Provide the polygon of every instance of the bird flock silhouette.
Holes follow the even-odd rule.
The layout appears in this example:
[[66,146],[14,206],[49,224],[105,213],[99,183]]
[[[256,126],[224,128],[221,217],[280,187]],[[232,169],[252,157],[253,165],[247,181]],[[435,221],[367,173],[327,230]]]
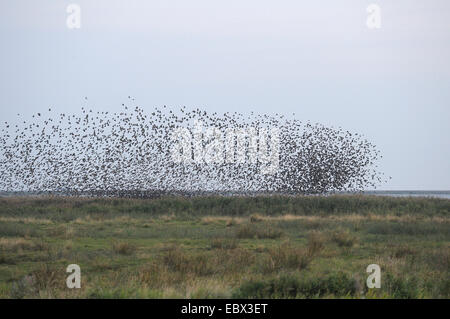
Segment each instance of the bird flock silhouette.
[[[142,107],[122,105],[122,112],[102,112],[82,107],[78,114],[55,114],[50,110],[30,115],[26,121],[18,113],[18,121],[2,123],[0,142],[0,192],[28,192],[82,196],[137,197],[149,198],[164,195],[177,195],[190,196],[198,194],[320,194],[341,191],[361,191],[383,182],[383,174],[378,171],[376,162],[381,156],[375,146],[360,135],[343,130],[296,120],[294,116],[250,114],[245,116],[238,113],[211,114],[199,109],[188,110],[184,107],[174,110],[164,107],[154,109],[147,114]],[[181,148],[175,132],[181,128],[193,137]],[[200,157],[195,158],[196,149],[200,152],[207,150],[215,152],[213,161]],[[264,169],[270,157],[276,164],[270,172]],[[175,160],[174,150],[180,153],[185,160]],[[198,131],[198,122],[207,129]],[[239,136],[236,132],[247,133]]]

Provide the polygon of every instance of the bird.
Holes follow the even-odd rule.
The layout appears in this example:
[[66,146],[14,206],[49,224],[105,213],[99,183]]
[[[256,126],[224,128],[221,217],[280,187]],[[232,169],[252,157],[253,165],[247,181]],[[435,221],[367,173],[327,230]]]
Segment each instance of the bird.
[[[360,190],[381,182],[385,177],[376,167],[376,162],[381,156],[375,145],[358,133],[298,120],[295,115],[250,113],[245,115],[238,112],[210,113],[198,107],[189,109],[185,106],[178,109],[166,106],[152,108],[147,112],[143,107],[122,104],[123,111],[114,113],[95,111],[84,107],[72,114],[62,113],[53,115],[50,107],[50,118],[39,121],[33,114],[31,124],[24,121],[10,133],[8,121],[4,123],[0,140],[0,191],[18,190],[75,196],[153,198],[166,195],[191,196],[206,194],[230,195],[285,194],[322,194],[345,190]],[[128,96],[131,104],[135,99]]]

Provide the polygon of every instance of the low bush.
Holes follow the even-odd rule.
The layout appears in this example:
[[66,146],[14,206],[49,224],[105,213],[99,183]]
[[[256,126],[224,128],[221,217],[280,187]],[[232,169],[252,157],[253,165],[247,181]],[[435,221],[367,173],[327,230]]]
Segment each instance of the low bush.
[[356,288],[355,280],[345,274],[340,272],[331,274],[325,277],[307,278],[308,279],[300,278],[294,275],[285,275],[265,281],[251,281],[243,283],[232,295],[233,298],[312,298],[332,296],[337,297],[343,297],[354,296],[356,293]]
[[169,249],[163,257],[163,261],[165,265],[170,269],[168,270],[179,272],[185,274],[194,274],[200,276],[205,276],[213,274],[217,270],[214,264],[208,256],[204,254],[189,254],[177,247]]
[[214,238],[213,240],[212,238],[210,245],[212,249],[233,249],[237,248],[238,244],[237,240],[233,238],[232,239],[224,238]]
[[137,249],[138,248],[134,245],[128,242],[114,242],[112,246],[112,249],[114,253],[124,255],[132,255]]
[[411,299],[419,297],[419,288],[418,283],[416,278],[412,278],[406,277],[402,278],[395,276],[390,273],[386,273],[383,279],[382,285],[382,289],[391,297],[397,299]]
[[284,243],[284,244],[268,250],[268,256],[263,261],[260,267],[263,273],[270,273],[284,269],[290,269],[301,270],[306,268],[312,260],[312,256],[309,255],[307,250],[299,248],[293,247],[288,243]]
[[357,241],[357,237],[353,235],[347,230],[338,230],[331,233],[331,241],[335,242],[339,247],[344,247],[349,248],[353,246]]

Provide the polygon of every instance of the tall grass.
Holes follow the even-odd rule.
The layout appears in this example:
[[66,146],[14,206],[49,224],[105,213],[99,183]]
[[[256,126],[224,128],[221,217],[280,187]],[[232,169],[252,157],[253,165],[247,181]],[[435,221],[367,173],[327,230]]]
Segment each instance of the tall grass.
[[311,196],[281,196],[236,197],[211,196],[187,198],[179,197],[165,197],[157,199],[116,199],[102,198],[40,197],[0,198],[0,216],[28,216],[46,218],[59,221],[68,221],[85,216],[99,216],[103,218],[120,215],[140,216],[144,215],[155,216],[174,214],[187,217],[212,216],[249,216],[253,215],[252,220],[257,221],[260,215],[268,215],[272,216],[289,214],[296,215],[318,215],[322,216],[348,214],[366,214],[397,215],[421,213],[426,216],[446,216],[450,211],[450,200],[434,198],[401,198],[355,195]]

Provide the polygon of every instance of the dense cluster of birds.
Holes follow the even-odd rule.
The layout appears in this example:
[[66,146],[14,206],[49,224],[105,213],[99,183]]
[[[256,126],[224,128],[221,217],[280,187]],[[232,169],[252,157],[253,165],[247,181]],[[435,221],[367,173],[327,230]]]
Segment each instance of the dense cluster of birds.
[[[2,122],[0,142],[0,191],[13,192],[18,191],[91,196],[152,197],[165,194],[186,195],[211,193],[216,194],[253,194],[266,193],[301,194],[317,194],[339,191],[357,191],[373,187],[382,182],[383,175],[377,171],[376,161],[381,157],[376,147],[361,136],[341,129],[330,128],[319,124],[303,123],[293,117],[250,114],[246,116],[237,113],[211,114],[199,109],[188,110],[184,107],[176,111],[165,107],[156,108],[147,114],[141,107],[123,105],[121,112],[101,112],[82,107],[79,114],[53,114],[51,110],[35,114],[27,121],[19,117],[14,123]],[[193,134],[194,124],[199,122],[206,128],[214,128],[222,132],[237,130],[250,130],[256,134],[256,139],[273,127],[279,132],[276,156],[277,160],[276,170],[269,174],[262,169],[263,163],[260,159],[243,161],[173,161],[173,151],[178,142],[174,137],[173,131],[182,128]],[[236,147],[230,152],[219,148],[220,156],[233,156],[243,150]],[[202,148],[213,142],[204,132],[200,134]],[[249,159],[249,148],[244,148],[244,158]],[[239,142],[233,141],[235,147]],[[262,148],[261,143],[256,146]]]

